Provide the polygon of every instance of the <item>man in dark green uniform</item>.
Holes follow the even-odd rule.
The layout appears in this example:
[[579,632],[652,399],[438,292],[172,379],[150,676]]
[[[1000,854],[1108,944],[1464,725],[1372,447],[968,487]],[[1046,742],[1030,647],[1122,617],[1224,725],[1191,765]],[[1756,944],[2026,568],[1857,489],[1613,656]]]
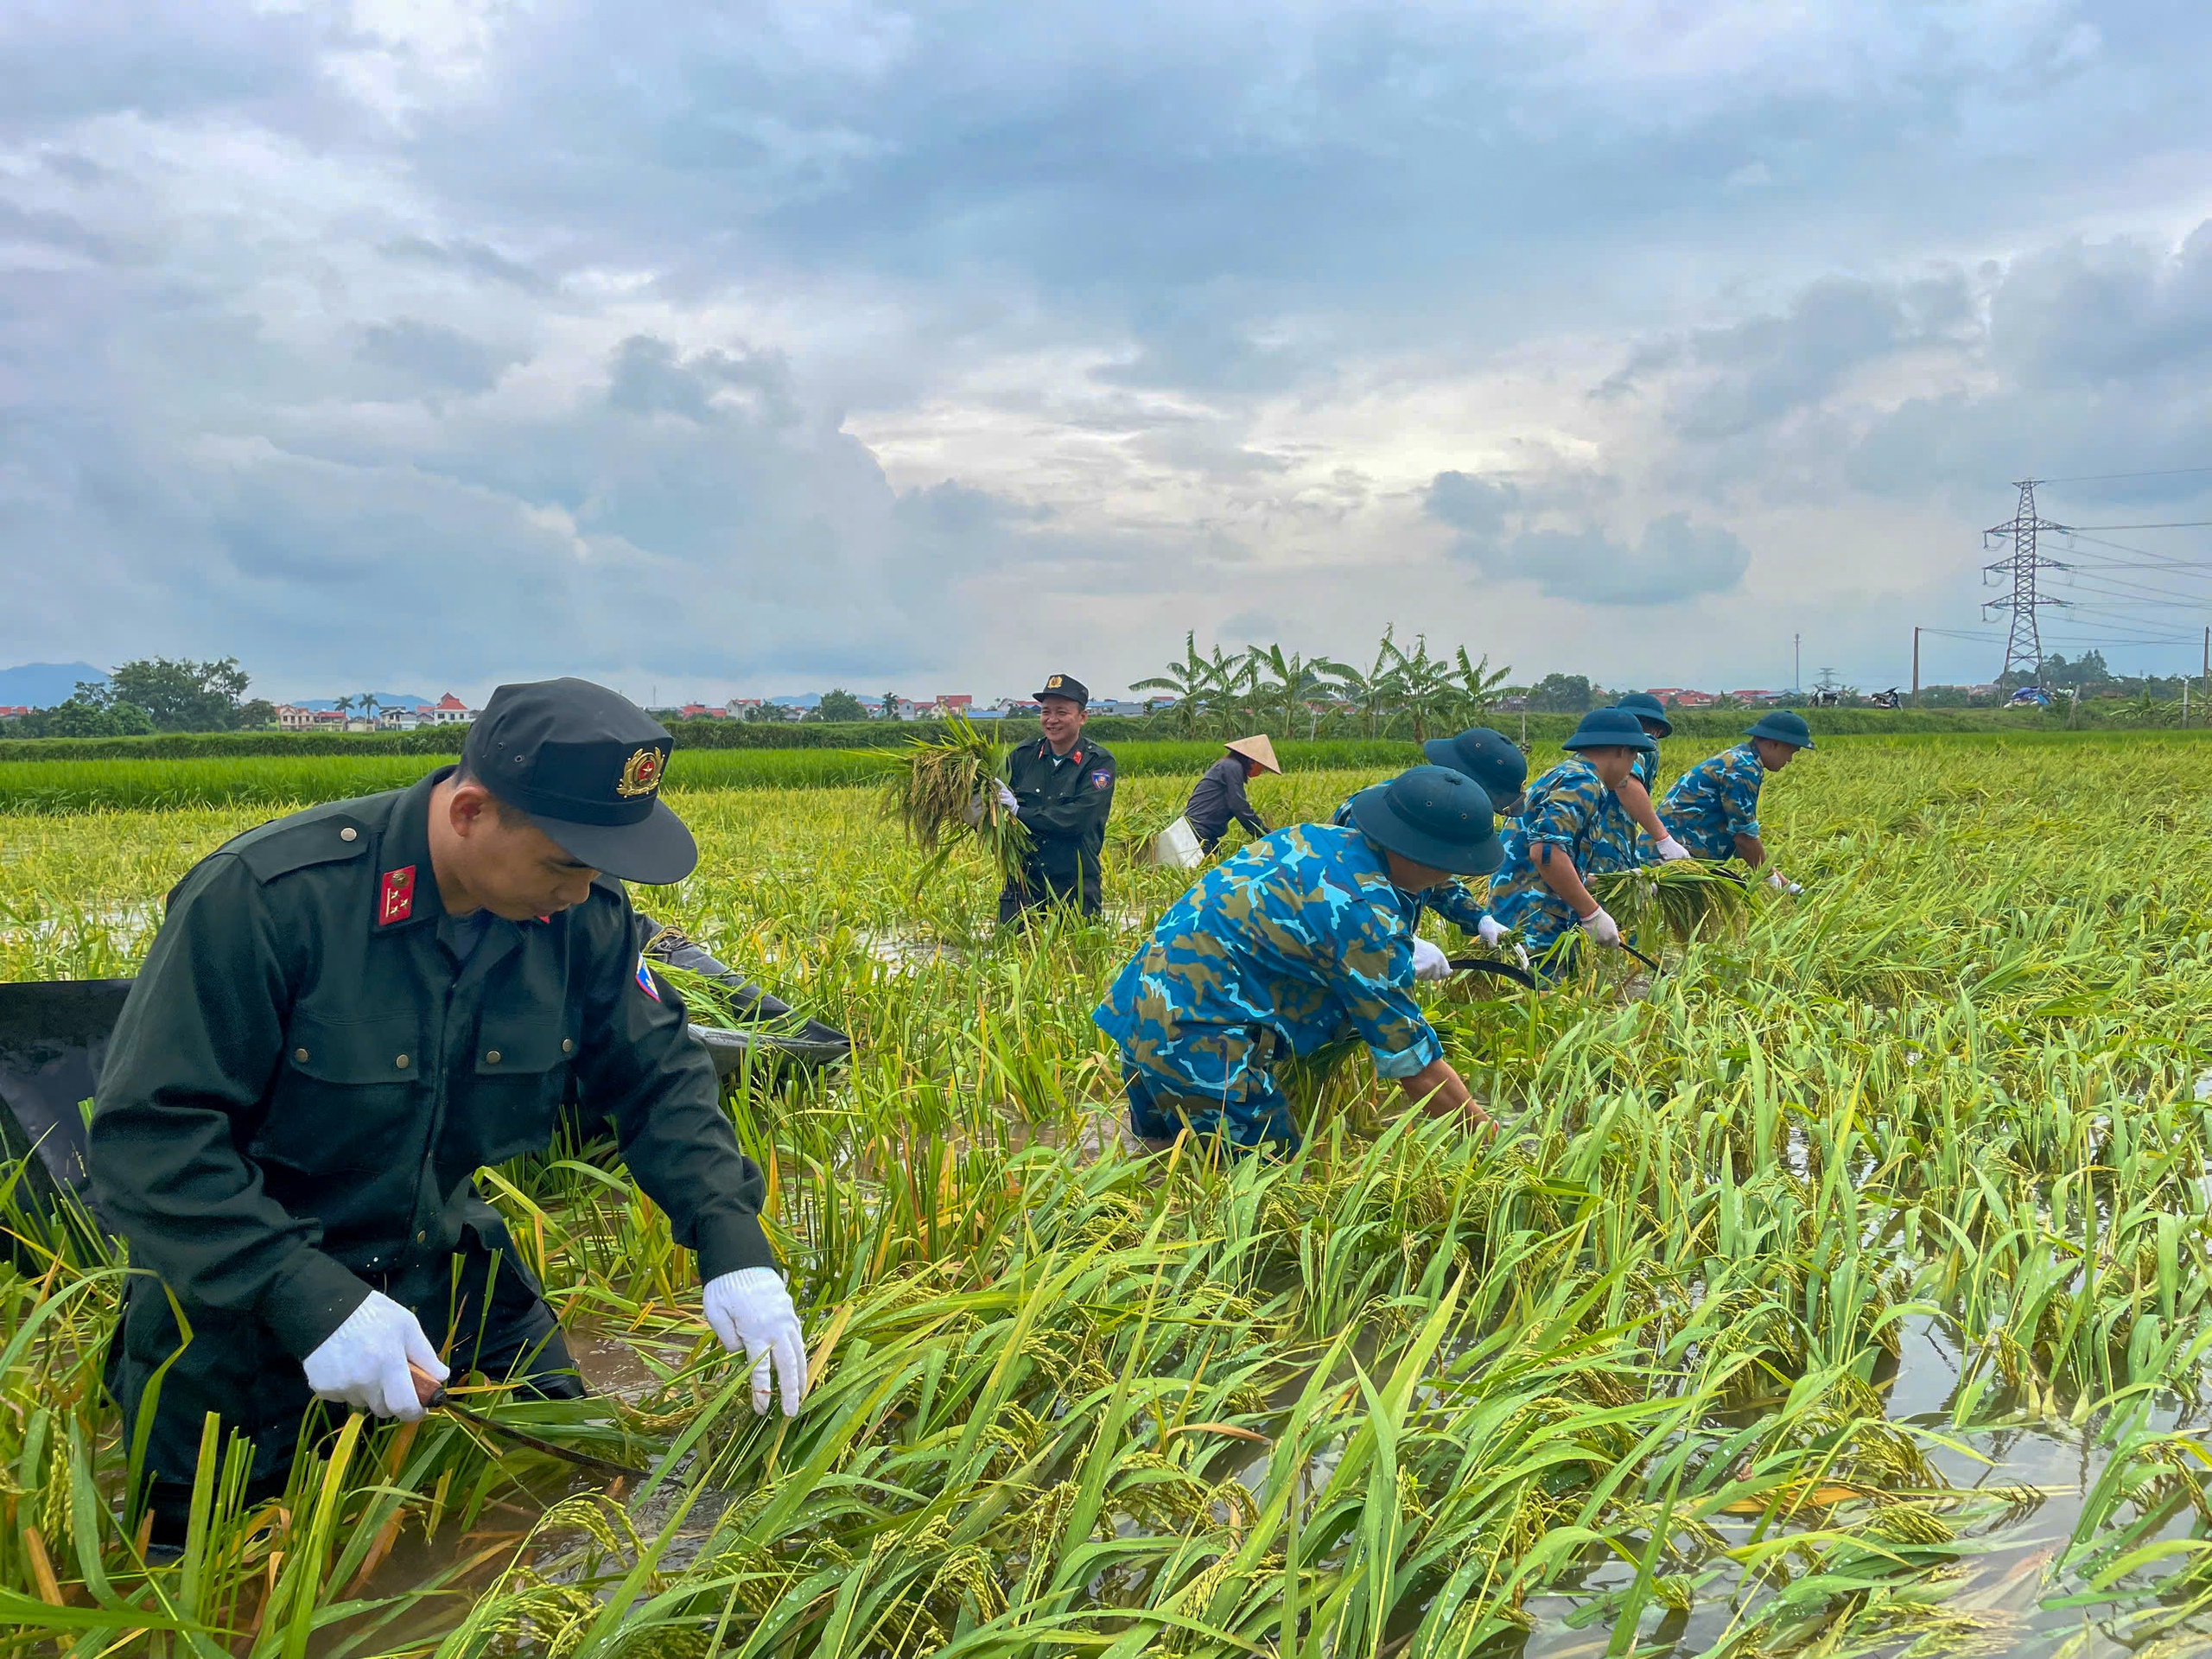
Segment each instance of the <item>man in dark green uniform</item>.
[[1001,926],[1046,904],[1068,904],[1087,917],[1098,913],[1102,898],[1101,851],[1116,776],[1116,761],[1106,749],[1081,737],[1089,704],[1087,687],[1070,676],[1052,674],[1038,695],[1043,737],[1013,751],[1000,798],[1030,830],[1034,845],[1021,879],[1008,882],[1000,896],[999,918]]
[[612,1116],[629,1169],[700,1261],[704,1316],[727,1349],[752,1359],[754,1409],[767,1409],[772,1368],[791,1414],[806,1382],[801,1325],[759,1222],[764,1177],[738,1149],[707,1052],[688,1037],[681,1001],[645,968],[623,880],[673,883],[697,862],[691,835],[658,797],[670,734],[613,691],[574,679],[500,687],[469,733],[461,760],[406,790],[313,808],[246,832],[205,859],[181,881],[110,1045],[88,1138],[94,1195],[128,1239],[134,1269],[109,1375],[130,1433],[165,1361],[147,1450],[157,1544],[180,1543],[206,1413],[254,1441],[251,1497],[282,1491],[302,1425],[319,1399],[409,1421],[422,1414],[410,1363],[442,1382],[452,1364],[569,1398],[584,1393],[560,1331],[474,1172],[549,1144],[569,1081]]

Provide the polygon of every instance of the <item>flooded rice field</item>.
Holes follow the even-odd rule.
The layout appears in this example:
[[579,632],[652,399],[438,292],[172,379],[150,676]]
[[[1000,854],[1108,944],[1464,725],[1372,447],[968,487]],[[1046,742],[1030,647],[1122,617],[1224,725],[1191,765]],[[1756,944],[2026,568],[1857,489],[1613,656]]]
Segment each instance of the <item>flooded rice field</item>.
[[[478,1176],[574,1341],[592,1399],[531,1402],[480,1382],[465,1397],[512,1427],[652,1471],[643,1482],[594,1481],[442,1414],[397,1430],[355,1421],[312,1448],[282,1499],[252,1505],[217,1481],[184,1560],[149,1564],[124,1505],[132,1447],[99,1381],[125,1258],[117,1245],[13,1210],[14,1262],[0,1282],[0,1577],[9,1649],[323,1654],[1230,1655],[2189,1655],[2212,1641],[2204,1362],[2212,1332],[2206,1143],[2212,1092],[2212,847],[2191,746],[2149,737],[2076,747],[1838,742],[1772,784],[1764,817],[1803,897],[1761,899],[1741,933],[1705,939],[1639,981],[1608,970],[1547,993],[1425,991],[1451,1058],[1509,1129],[1497,1140],[1405,1116],[1357,1053],[1300,1087],[1306,1145],[1284,1160],[1141,1155],[1118,1120],[1119,1068],[1090,1009],[1185,874],[1116,868],[1106,918],[999,933],[989,871],[957,859],[927,885],[861,791],[696,791],[683,804],[707,855],[697,877],[639,901],[855,1043],[847,1064],[747,1070],[726,1097],[744,1145],[771,1174],[770,1229],[804,1315],[813,1389],[797,1418],[753,1414],[747,1377],[704,1330],[695,1268],[609,1140],[585,1137]],[[0,819],[0,963],[17,980],[128,974],[164,893],[189,860],[259,811]],[[1270,819],[1325,815],[1361,775],[1295,774],[1253,787]],[[1137,809],[1173,784],[1125,783]]]

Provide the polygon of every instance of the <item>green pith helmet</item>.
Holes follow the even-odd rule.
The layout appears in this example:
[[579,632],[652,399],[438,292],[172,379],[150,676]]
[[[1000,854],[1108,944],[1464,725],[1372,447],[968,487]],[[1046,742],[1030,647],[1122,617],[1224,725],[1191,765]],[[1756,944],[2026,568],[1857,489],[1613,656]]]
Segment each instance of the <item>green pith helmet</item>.
[[1623,747],[1646,753],[1656,753],[1657,743],[1643,728],[1636,714],[1618,707],[1594,710],[1584,715],[1574,733],[1562,743],[1570,752],[1604,747]]
[[1482,788],[1496,810],[1510,811],[1525,791],[1528,762],[1516,744],[1502,733],[1478,726],[1449,738],[1428,739],[1422,747],[1428,763],[1453,769],[1472,779]]
[[1672,724],[1663,705],[1656,696],[1648,692],[1628,692],[1618,698],[1614,706],[1635,715],[1639,721],[1655,724],[1661,728],[1661,736],[1672,735]]
[[1811,749],[1815,747],[1808,725],[1802,716],[1793,710],[1779,709],[1769,713],[1747,729],[1746,735],[1778,741],[1800,749]]
[[1488,875],[1503,861],[1490,799],[1479,785],[1458,770],[1433,765],[1414,767],[1387,783],[1368,788],[1352,798],[1351,812],[1353,825],[1379,846],[1415,863],[1459,875]]

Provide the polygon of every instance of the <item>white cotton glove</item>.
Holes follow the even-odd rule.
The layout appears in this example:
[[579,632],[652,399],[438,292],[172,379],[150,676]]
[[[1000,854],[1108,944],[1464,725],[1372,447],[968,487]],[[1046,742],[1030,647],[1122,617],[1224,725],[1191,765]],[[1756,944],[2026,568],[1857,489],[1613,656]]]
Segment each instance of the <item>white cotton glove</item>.
[[310,1389],[317,1397],[405,1421],[417,1421],[426,1414],[409,1369],[410,1362],[442,1383],[450,1374],[411,1311],[372,1289],[336,1329],[302,1362]]
[[1774,890],[1793,896],[1802,894],[1802,889],[1801,886],[1790,880],[1777,870],[1772,870],[1767,879],[1767,885]]
[[1586,916],[1580,918],[1580,925],[1587,935],[1598,944],[1611,947],[1618,947],[1622,942],[1620,931],[1615,920],[1600,906]]
[[773,1268],[752,1268],[722,1274],[707,1283],[702,1298],[705,1318],[728,1353],[742,1350],[752,1364],[752,1402],[756,1414],[767,1412],[772,1396],[772,1376],[780,1386],[784,1414],[795,1417],[807,1388],[807,1359],[800,1320],[783,1276]]
[[1495,950],[1501,948],[1501,941],[1506,937],[1507,930],[1492,917],[1486,914],[1478,918],[1477,928],[1478,936],[1487,947]]
[[1415,937],[1413,941],[1413,957],[1415,979],[1425,981],[1438,981],[1448,977],[1452,970],[1446,953],[1438,946],[1426,938]]
[[1661,862],[1671,862],[1688,858],[1690,855],[1688,849],[1670,835],[1659,838],[1656,844]]
[[[995,784],[998,804],[1009,816],[1018,817],[1018,800],[1011,790],[1002,780]],[[966,821],[971,828],[980,823],[984,813],[984,798],[980,791],[970,801],[965,811]]]

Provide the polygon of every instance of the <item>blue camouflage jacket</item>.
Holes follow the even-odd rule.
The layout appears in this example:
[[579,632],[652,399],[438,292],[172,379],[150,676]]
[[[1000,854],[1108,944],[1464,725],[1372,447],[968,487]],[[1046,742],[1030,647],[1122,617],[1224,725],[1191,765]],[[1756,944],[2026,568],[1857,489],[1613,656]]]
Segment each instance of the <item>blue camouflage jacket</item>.
[[[1417,931],[1422,911],[1433,911],[1471,937],[1477,936],[1479,923],[1490,913],[1484,901],[1459,878],[1410,897],[1414,909],[1408,927]],[[1337,827],[1351,827],[1351,810],[1353,798],[1348,797],[1338,808],[1331,822]]]
[[[1601,834],[1600,843],[1593,849],[1589,873],[1637,867],[1650,861],[1656,854],[1641,828],[1616,798],[1612,804],[1618,810],[1608,815]],[[1659,761],[1655,753],[1637,754],[1630,777],[1643,785],[1656,807],[1656,785]]]
[[[1165,912],[1148,943],[1120,972],[1093,1019],[1135,1062],[1149,1071],[1189,1071],[1224,1049],[1211,1039],[1226,1028],[1268,1027],[1297,1055],[1310,1054],[1348,1027],[1369,1046],[1382,1077],[1408,1077],[1441,1057],[1441,1046],[1413,995],[1412,899],[1391,884],[1384,855],[1355,829],[1301,823],[1250,843],[1211,872]],[[1217,1092],[1234,1080],[1192,1074],[1187,1080],[1202,1092]]]
[[1757,808],[1765,771],[1753,743],[1747,741],[1705,760],[1685,773],[1668,792],[1660,807],[1662,821],[1674,836],[1697,857],[1718,861],[1735,855],[1734,836],[1761,836]]
[[1524,812],[1509,824],[1503,837],[1504,857],[1490,886],[1489,906],[1503,924],[1543,937],[1573,925],[1572,908],[1551,892],[1537,873],[1537,849],[1547,845],[1566,854],[1582,877],[1637,866],[1637,830],[1624,805],[1588,762],[1572,757],[1546,772],[1530,786]]

